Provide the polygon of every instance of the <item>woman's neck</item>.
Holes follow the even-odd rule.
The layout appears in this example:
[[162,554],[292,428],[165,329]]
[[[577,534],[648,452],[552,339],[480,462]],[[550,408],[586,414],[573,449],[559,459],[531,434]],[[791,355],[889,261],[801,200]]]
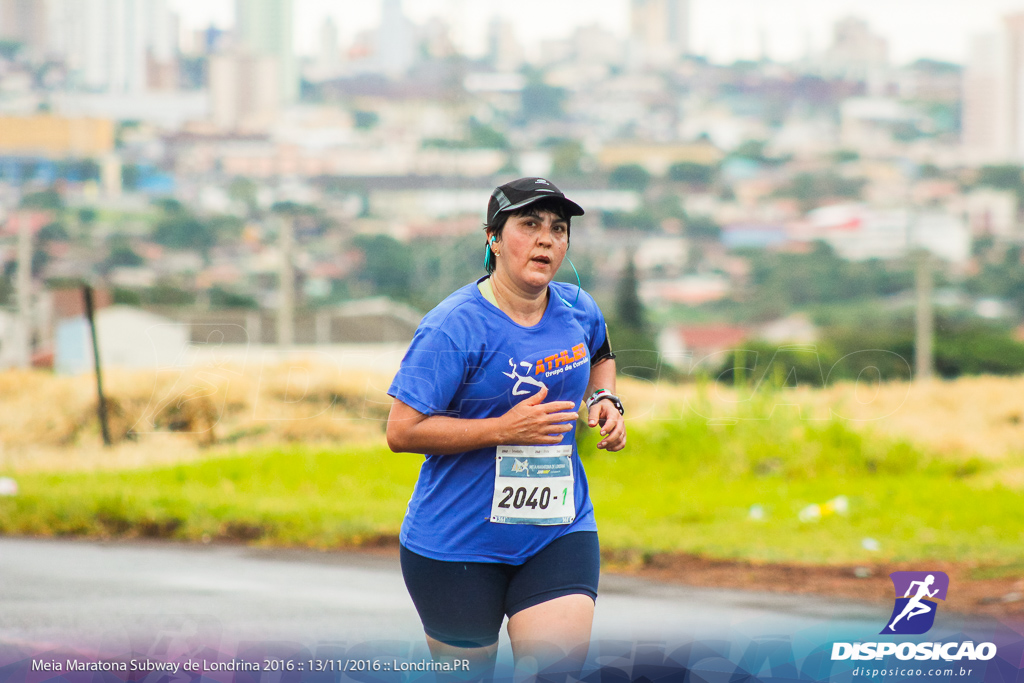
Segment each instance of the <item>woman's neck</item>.
[[534,326],[542,319],[548,303],[548,287],[543,289],[536,293],[518,288],[509,280],[496,271],[490,278],[493,292],[499,308],[517,323],[524,326]]

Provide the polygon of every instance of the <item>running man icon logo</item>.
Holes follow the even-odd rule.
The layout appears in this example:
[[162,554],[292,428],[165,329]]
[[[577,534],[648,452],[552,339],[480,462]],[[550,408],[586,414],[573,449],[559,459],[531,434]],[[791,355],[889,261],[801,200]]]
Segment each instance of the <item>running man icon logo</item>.
[[924,634],[933,627],[937,609],[935,599],[946,600],[949,583],[949,575],[939,571],[898,571],[890,574],[896,593],[896,598],[893,612],[881,634],[896,634],[911,635]]
[[526,368],[526,375],[521,375],[518,373],[516,363],[511,359],[508,360],[511,367],[511,373],[501,373],[505,376],[516,380],[512,390],[512,396],[519,396],[531,393],[528,389],[523,389],[521,385],[526,384],[534,385],[539,388],[545,388],[545,384],[539,380],[535,379],[529,375],[529,371],[533,368],[533,364],[526,361],[520,363],[521,366]]
[[520,460],[516,458],[513,465],[512,470],[514,473],[527,472],[528,470],[528,462],[524,460]]

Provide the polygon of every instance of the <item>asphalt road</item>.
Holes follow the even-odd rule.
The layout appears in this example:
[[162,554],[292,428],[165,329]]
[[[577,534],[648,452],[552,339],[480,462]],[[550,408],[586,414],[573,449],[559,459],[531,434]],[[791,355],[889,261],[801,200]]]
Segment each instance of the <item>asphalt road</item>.
[[[188,633],[225,645],[246,641],[284,641],[309,645],[327,641],[422,640],[422,633],[395,557],[355,553],[322,553],[298,550],[271,550],[234,546],[203,546],[160,543],[116,543],[0,538],[0,642],[101,650]],[[602,576],[595,622],[595,637],[626,639],[709,637],[719,634],[795,633],[807,629],[876,631],[889,612],[882,608],[826,598],[680,587],[607,574]]]

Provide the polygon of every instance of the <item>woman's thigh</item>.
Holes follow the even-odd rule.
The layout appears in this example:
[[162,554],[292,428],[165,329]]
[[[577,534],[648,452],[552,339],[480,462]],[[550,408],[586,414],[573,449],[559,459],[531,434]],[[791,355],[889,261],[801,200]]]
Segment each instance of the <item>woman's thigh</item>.
[[457,648],[476,648],[487,647],[496,643],[505,613],[504,606],[509,579],[514,569],[508,565],[485,563],[440,561],[418,555],[403,546],[400,550],[401,563],[405,582],[428,636],[444,644]]
[[509,583],[505,605],[505,611],[511,619],[519,612],[552,600],[571,595],[587,595],[592,603],[596,601],[600,571],[600,549],[596,532],[572,532],[564,535],[551,543],[518,568]]

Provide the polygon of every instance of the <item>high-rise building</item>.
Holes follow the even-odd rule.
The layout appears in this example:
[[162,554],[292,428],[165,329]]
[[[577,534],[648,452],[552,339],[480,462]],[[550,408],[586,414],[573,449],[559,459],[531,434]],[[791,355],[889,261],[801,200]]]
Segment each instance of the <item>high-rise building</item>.
[[144,16],[143,22],[146,31],[147,73],[147,85],[150,89],[161,90],[172,90],[178,87],[178,73],[179,29],[177,17],[169,11],[168,0],[147,0],[143,8]]
[[850,80],[867,82],[871,90],[882,90],[881,83],[884,79],[888,63],[888,43],[884,38],[872,32],[867,22],[857,17],[847,17],[833,24],[833,41],[823,56],[820,67],[827,75],[844,78]]
[[235,0],[237,43],[238,47],[254,56],[266,56],[275,58],[278,63],[278,76],[281,98],[284,103],[297,101],[299,94],[299,73],[293,41],[294,23],[294,0]]
[[383,0],[381,21],[376,40],[376,61],[379,68],[383,73],[393,76],[403,75],[412,65],[415,59],[415,33],[413,25],[405,16],[402,9],[402,0]]
[[493,17],[489,25],[488,32],[488,59],[496,70],[509,72],[516,71],[522,64],[524,60],[524,51],[516,37],[513,25],[508,21],[498,17]]
[[178,49],[176,18],[169,12],[167,0],[48,0],[48,42],[50,53],[67,63],[74,84],[83,89],[111,93],[139,93],[151,87],[172,88],[176,85],[176,64]]
[[85,15],[82,25],[85,35],[83,73],[85,86],[90,89],[119,93],[141,92],[146,88],[146,51],[145,47],[144,0],[81,0]]
[[47,45],[47,0],[0,0],[0,40],[14,41],[22,44],[25,55],[33,61],[44,57]]
[[339,33],[338,27],[333,18],[329,17],[323,23],[320,30],[319,39],[319,48],[318,59],[319,63],[328,68],[336,68],[341,60],[341,51]]
[[658,62],[673,59],[690,52],[690,0],[631,0],[631,36],[635,49],[641,53],[644,60]]
[[967,65],[964,71],[962,135],[963,150],[974,160],[980,162],[1024,162],[1024,13],[1004,17],[1001,31],[996,34],[978,36],[971,42]]
[[209,79],[212,118],[214,123],[224,130],[264,130],[275,122],[279,113],[281,101],[281,93],[279,87],[279,62],[274,56],[234,52],[226,54],[215,55],[210,58]]

